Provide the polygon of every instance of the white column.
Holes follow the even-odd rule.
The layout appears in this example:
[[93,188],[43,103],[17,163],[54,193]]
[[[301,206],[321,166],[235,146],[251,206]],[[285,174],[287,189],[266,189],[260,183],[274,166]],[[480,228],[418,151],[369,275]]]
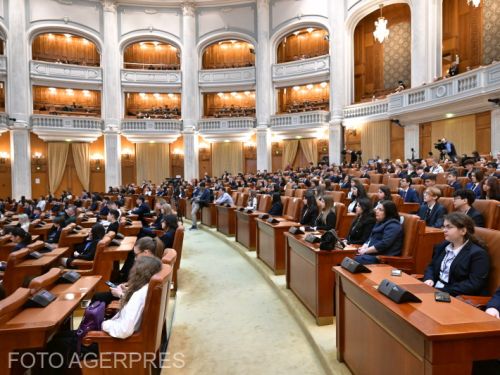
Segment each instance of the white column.
[[404,143],[405,159],[412,159],[412,148],[414,151],[414,157],[418,159],[420,154],[419,145],[419,124],[413,124],[409,125],[404,125]]
[[106,189],[110,186],[115,187],[121,185],[121,172],[120,137],[119,132],[122,115],[122,103],[120,69],[121,65],[120,60],[120,54],[118,46],[118,26],[117,7],[114,0],[102,0],[104,19],[104,44],[102,54],[103,80],[103,90],[102,94],[103,102],[104,133],[105,157],[105,177]]
[[18,199],[22,196],[30,198],[32,194],[31,183],[31,169],[30,146],[30,132],[27,124],[16,122],[12,127],[10,133],[11,162],[12,178],[12,197]]
[[[430,6],[428,1],[417,1],[412,3],[411,14],[411,43],[412,47],[411,60],[411,86],[416,87],[420,86],[424,83],[432,82],[436,69],[435,63],[431,61],[431,57],[435,54],[430,52],[430,46],[429,39],[431,36],[430,29],[431,25],[434,33],[437,31],[431,21],[432,17],[436,15],[430,15]],[[438,37],[433,34],[432,38]]]
[[434,80],[434,78],[442,76],[442,26],[443,22],[442,11],[442,6],[443,0],[431,0],[429,7],[429,26],[428,24],[429,31],[428,35],[429,45],[429,59],[428,64],[430,69],[428,73],[430,79]]
[[495,109],[491,111],[491,152],[494,157],[496,157],[496,155],[500,150],[500,109]]
[[31,173],[29,124],[32,104],[28,58],[29,47],[26,32],[26,2],[22,1],[15,4],[11,3],[8,8],[9,30],[10,36],[7,40],[7,54],[8,58],[7,71],[7,112],[10,118],[14,118],[10,135],[11,151],[12,193],[13,198],[19,198],[23,195],[31,199]]
[[345,51],[346,45],[345,22],[345,1],[328,1],[328,11],[330,30],[329,36],[330,40],[330,112],[329,137],[329,164],[339,164],[341,161],[341,153],[343,146],[342,126],[343,114],[343,110],[346,103],[346,89],[345,82],[351,82],[345,76],[346,55]]
[[270,7],[269,0],[257,0],[257,35],[256,58],[256,106],[257,128],[257,170],[261,171],[266,170],[270,171],[272,169],[271,150],[271,135],[268,130],[270,123],[271,110],[272,86],[271,64],[270,57]]
[[182,38],[183,42],[181,63],[182,69],[182,108],[184,151],[184,179],[189,180],[199,177],[198,146],[198,137],[196,132],[197,122],[199,117],[198,108],[199,93],[198,86],[198,57],[196,53],[196,34],[195,9],[193,4],[186,3],[182,5],[183,14],[182,23]]

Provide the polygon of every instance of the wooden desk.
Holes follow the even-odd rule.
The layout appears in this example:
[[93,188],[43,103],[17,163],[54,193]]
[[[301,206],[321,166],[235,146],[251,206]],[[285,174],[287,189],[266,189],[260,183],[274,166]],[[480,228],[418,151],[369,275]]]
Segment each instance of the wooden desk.
[[256,218],[257,228],[257,236],[256,240],[257,248],[257,257],[260,259],[273,270],[276,275],[283,275],[285,272],[285,240],[284,233],[288,231],[290,227],[298,225],[298,223],[284,220],[285,219],[277,219],[281,221],[276,224],[271,224],[264,220]]
[[236,211],[236,241],[240,243],[244,246],[249,250],[256,250],[256,241],[257,233],[256,224],[256,219],[261,212],[246,213],[245,211]]
[[203,207],[201,211],[202,211],[201,220],[202,224],[206,225],[209,227],[216,227],[217,225],[217,211],[216,207],[214,203],[209,203],[209,207]]
[[0,323],[0,369],[2,369],[2,374],[10,374],[9,363],[9,353],[19,350],[43,348],[64,322],[80,304],[83,299],[91,294],[101,277],[99,276],[90,276],[86,277],[82,277],[73,284],[59,284],[49,290],[58,297],[45,308],[29,308],[23,309],[11,319],[5,322]]
[[94,218],[88,218],[88,219],[84,221],[82,220],[79,225],[83,227],[84,228],[90,228],[97,223],[97,218],[93,217]]
[[[354,374],[388,374],[471,375],[472,361],[500,358],[500,321],[465,303],[452,297],[452,303],[439,303],[434,300],[434,289],[406,274],[401,277],[391,277],[390,272],[393,268],[386,265],[374,265],[368,267],[374,272],[366,274],[352,274],[339,267],[334,267],[336,282],[336,303],[337,356],[339,361],[344,362]],[[421,299],[423,303],[414,303],[396,304],[380,293],[374,288],[384,277],[407,289]]]
[[120,230],[119,228],[120,233],[124,235],[125,236],[137,236],[142,228],[143,227],[142,222],[138,221],[133,221],[131,225],[126,225],[120,226]]
[[309,243],[304,240],[306,234],[296,235],[287,232],[284,234],[287,241],[286,250],[286,287],[290,289],[314,316],[318,325],[325,325],[333,323],[334,309],[334,298],[335,280],[334,275],[331,271],[332,267],[339,265],[346,256],[352,258],[356,255],[357,250],[353,248],[349,250],[341,250],[325,251],[319,249],[319,244],[313,244]]
[[[8,240],[10,241],[5,243],[0,246],[0,261],[7,261],[10,253],[14,251],[15,247],[17,244]],[[33,235],[32,238],[32,244],[40,239],[40,235]]]
[[236,208],[235,206],[228,207],[224,206],[216,205],[217,213],[217,230],[222,233],[228,236],[234,236],[236,232],[236,216],[235,212]]
[[46,241],[48,239],[48,235],[51,230],[52,230],[53,226],[53,224],[52,223],[48,223],[39,227],[35,227],[30,229],[30,234],[35,235],[39,235],[43,241]]

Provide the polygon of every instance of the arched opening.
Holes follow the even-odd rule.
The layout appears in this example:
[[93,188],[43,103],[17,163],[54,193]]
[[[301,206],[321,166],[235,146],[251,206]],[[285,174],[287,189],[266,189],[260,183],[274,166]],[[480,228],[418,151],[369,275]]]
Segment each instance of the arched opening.
[[307,27],[292,32],[282,38],[278,45],[277,52],[277,63],[282,63],[317,57],[318,56],[328,55],[329,51],[329,46],[328,31],[324,29],[315,27]]
[[[443,75],[454,75],[460,73],[500,60],[500,43],[498,37],[500,33],[500,23],[498,19],[498,2],[492,1],[481,1],[478,7],[468,4],[467,0],[443,0],[443,5],[442,16],[443,14],[442,67]],[[450,71],[450,68],[455,61],[459,64]]]
[[179,119],[181,116],[181,95],[178,93],[159,93],[145,92],[141,93],[133,92],[127,92],[125,95],[125,118],[152,119]]
[[308,83],[307,85],[286,87],[278,89],[278,114],[285,113],[292,113],[322,110],[329,111],[329,83],[327,82]]
[[407,88],[411,86],[411,14],[409,5],[400,3],[383,7],[382,12],[383,16],[387,21],[388,37],[381,43],[374,38],[375,24],[381,13],[379,9],[367,15],[357,24],[354,33],[354,68],[355,102],[369,101],[378,98],[382,98],[396,90],[400,86],[399,81]]
[[175,45],[164,42],[154,40],[152,41],[138,41],[127,46],[124,51],[124,68],[127,69],[152,70],[180,70],[181,58],[180,60],[181,52]]
[[32,59],[35,60],[66,64],[89,66],[100,66],[100,55],[96,45],[88,39],[80,36],[69,33],[44,33],[38,35],[33,39],[32,46]]
[[207,93],[203,94],[203,99],[204,117],[255,117],[255,91],[237,91],[231,92]]
[[253,45],[243,40],[232,39],[230,40],[222,40],[211,44],[204,49],[202,57],[202,69],[213,69],[236,68],[248,67],[255,66],[255,50]]
[[88,117],[101,117],[101,92],[96,90],[82,90],[78,89],[62,88],[39,86],[33,86],[33,114],[58,115]]

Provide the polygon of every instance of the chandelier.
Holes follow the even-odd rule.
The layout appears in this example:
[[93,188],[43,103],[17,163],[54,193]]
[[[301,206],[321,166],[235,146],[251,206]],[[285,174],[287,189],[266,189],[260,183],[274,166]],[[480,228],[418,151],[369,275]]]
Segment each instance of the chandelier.
[[380,16],[376,22],[375,20],[375,30],[373,33],[374,37],[378,42],[383,43],[385,39],[389,36],[389,30],[387,27],[387,19],[386,19],[382,16],[382,12],[383,4],[380,4]]
[[479,7],[480,3],[480,0],[467,0],[467,2],[469,6],[472,5],[475,7]]

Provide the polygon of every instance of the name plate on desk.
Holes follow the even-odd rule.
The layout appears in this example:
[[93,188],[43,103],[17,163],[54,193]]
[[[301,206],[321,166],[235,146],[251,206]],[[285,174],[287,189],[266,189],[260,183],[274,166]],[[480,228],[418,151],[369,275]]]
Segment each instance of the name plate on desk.
[[384,278],[380,283],[378,287],[378,291],[382,294],[386,296],[394,302],[398,304],[408,302],[422,302],[420,299],[410,292],[394,283]]
[[267,222],[271,224],[275,224],[279,223],[279,220],[276,219],[272,217],[269,217],[267,220]]
[[116,239],[124,239],[125,237],[124,235],[120,233],[116,233],[115,236]]
[[33,259],[38,259],[42,257],[42,254],[40,252],[36,251],[32,251],[28,256]]
[[311,233],[308,233],[304,239],[306,242],[313,243],[318,243],[320,242],[320,238],[316,236]]
[[59,279],[59,283],[73,283],[77,281],[81,276],[78,272],[74,271],[69,271],[62,274]]
[[297,227],[290,227],[289,229],[289,233],[296,235],[300,234],[304,234],[304,232],[299,229],[301,228]]
[[260,214],[258,217],[259,219],[263,219],[264,220],[269,218],[269,214],[262,213],[264,214]]
[[46,290],[40,290],[40,291],[28,299],[29,300],[25,303],[25,307],[45,307],[50,303],[56,299],[56,296]]
[[121,242],[116,239],[112,239],[114,240],[110,241],[109,245],[112,246],[120,246],[121,244]]
[[250,214],[254,212],[252,209],[248,209],[244,211],[248,214]]
[[372,271],[365,266],[350,258],[346,257],[345,257],[341,263],[341,267],[347,270],[352,273],[371,273]]
[[243,207],[241,207],[236,210],[240,211],[244,211],[246,209]]

